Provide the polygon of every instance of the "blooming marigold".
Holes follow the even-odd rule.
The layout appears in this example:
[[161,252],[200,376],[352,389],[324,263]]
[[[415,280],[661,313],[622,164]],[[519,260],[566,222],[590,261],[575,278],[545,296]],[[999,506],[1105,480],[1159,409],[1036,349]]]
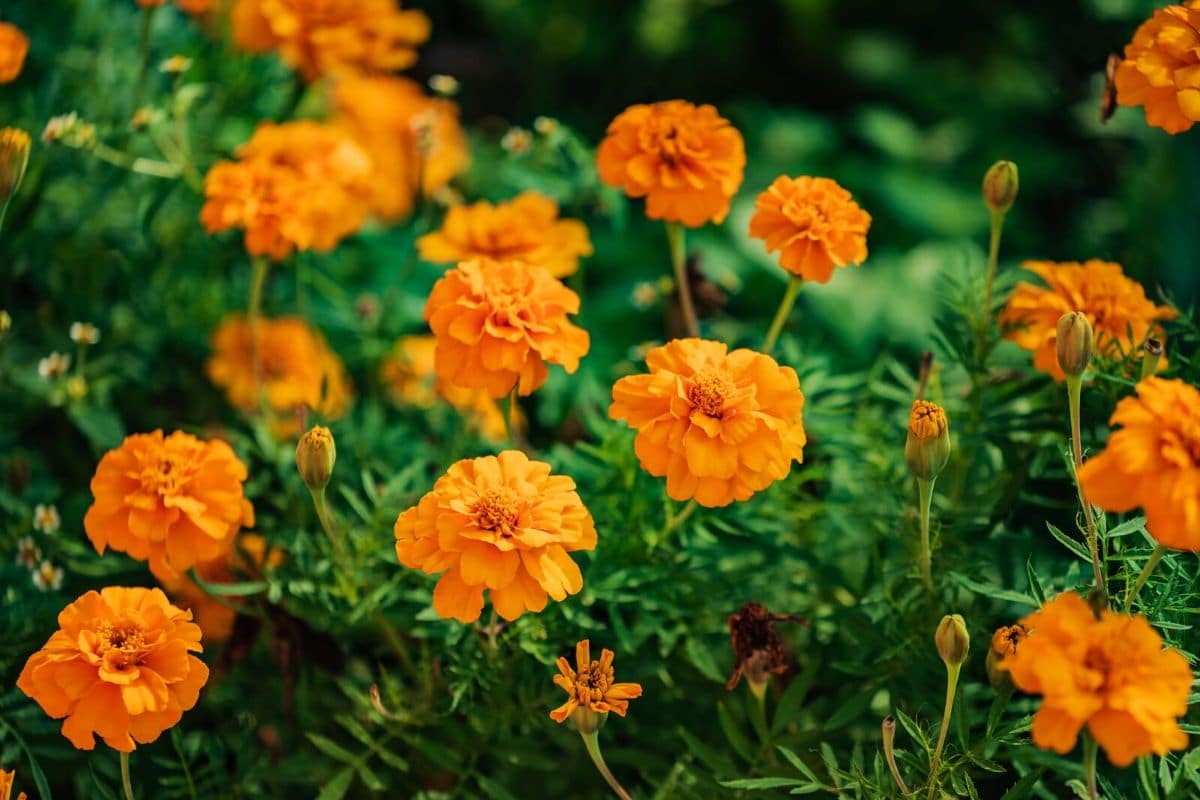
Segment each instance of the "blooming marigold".
[[14,25],[0,21],[0,83],[8,83],[14,81],[21,73],[28,50],[29,42],[27,37],[19,28]]
[[[180,9],[190,14],[197,15],[206,13],[213,8],[214,0],[174,0]],[[138,4],[144,8],[160,6],[166,4],[167,0],[137,0]]]
[[1187,738],[1176,719],[1186,713],[1193,675],[1185,658],[1175,650],[1163,648],[1162,639],[1144,618],[1104,610],[1098,620],[1084,599],[1074,592],[1060,595],[1021,622],[1030,633],[998,667],[1009,672],[1018,689],[1045,697],[1031,728],[1036,746],[1063,754],[1074,748],[1078,734],[1085,725],[1113,764],[1126,767],[1138,757],[1154,753],[1161,756],[1186,746]]
[[646,197],[646,214],[649,218],[677,222],[689,227],[698,227],[710,221],[720,223],[727,215],[731,201],[742,181],[746,158],[742,135],[710,105],[697,106],[682,99],[630,106],[613,120],[597,152],[598,173],[605,183],[623,189],[629,197]]
[[1019,283],[999,318],[1000,324],[1009,328],[1005,337],[1034,354],[1034,366],[1062,382],[1065,377],[1057,357],[1057,325],[1063,314],[1074,311],[1083,313],[1093,327],[1095,351],[1098,355],[1110,357],[1131,352],[1145,339],[1157,321],[1173,319],[1177,312],[1167,307],[1157,306],[1147,298],[1141,285],[1125,276],[1119,264],[1090,259],[1085,263],[1036,261],[1026,262],[1024,268],[1040,276],[1049,286],[1044,288],[1023,282]]
[[417,82],[394,76],[371,76],[341,79],[336,83],[332,97],[337,119],[352,135],[374,162],[375,174],[370,185],[372,209],[382,220],[395,221],[412,213],[418,193],[431,196],[445,187],[468,166],[469,158],[466,136],[460,125],[458,106],[450,100],[427,96]]
[[801,461],[806,437],[802,422],[803,397],[795,370],[778,365],[771,357],[745,348],[729,352],[723,343],[691,338],[672,341],[649,351],[645,359],[650,373],[620,378],[613,387],[609,415],[636,428],[635,451],[643,468],[656,477],[667,476],[667,494],[674,500],[694,499],[705,507],[724,506],[736,500],[743,500],[789,474],[792,461]]
[[[10,800],[15,780],[15,771],[8,771],[0,770],[0,800]],[[20,792],[15,800],[26,800],[27,796],[25,792]]]
[[[266,565],[274,566],[282,562],[282,552],[269,548],[263,537],[250,533],[243,533],[216,558],[195,564],[195,572],[205,583],[215,585],[235,583],[242,576],[260,578]],[[228,603],[216,599],[185,574],[159,579],[164,589],[178,606],[192,613],[195,621],[207,642],[221,642],[230,638],[237,613]],[[225,597],[226,601],[237,601],[238,597]]]
[[516,258],[532,265],[544,267],[555,277],[562,278],[577,271],[579,258],[591,255],[592,248],[587,229],[581,221],[558,218],[558,205],[551,199],[534,191],[526,191],[509,201],[494,204],[486,202],[450,207],[440,229],[419,238],[417,244],[421,258],[434,262],[458,262],[481,256],[501,260]]
[[236,161],[220,161],[212,167],[204,179],[205,202],[199,219],[211,234],[239,227],[245,231],[245,246],[248,253],[281,260],[296,250],[328,251],[357,231],[369,212],[373,175],[371,158],[343,128],[332,124],[304,120],[281,123],[261,123],[250,140],[238,148]]
[[1176,549],[1200,552],[1200,391],[1183,381],[1149,377],[1137,384],[1136,396],[1123,398],[1117,405],[1109,424],[1122,427],[1111,435],[1104,450],[1086,461],[1078,472],[1079,482],[1088,501],[1109,511],[1124,512],[1140,507],[1145,511],[1147,532],[1160,544]]
[[642,697],[642,687],[635,683],[616,683],[613,666],[614,652],[603,648],[599,662],[590,658],[590,641],[585,639],[576,644],[576,666],[574,670],[566,658],[560,656],[556,662],[560,673],[554,676],[554,683],[568,693],[567,702],[550,712],[550,718],[561,724],[573,716],[577,709],[583,709],[599,714],[606,714],[611,711],[624,718],[630,700]]
[[1192,1],[1185,4],[1176,4],[1159,9],[1137,29],[1131,42],[1127,45],[1113,77],[1118,104],[1125,106],[1144,106],[1147,123],[1174,134],[1189,130],[1200,117],[1200,3]]
[[[258,376],[269,407],[280,415],[275,428],[280,435],[288,435],[297,430],[296,411],[303,409],[311,410],[329,420],[339,419],[348,409],[353,390],[341,362],[319,333],[298,316],[258,320]],[[259,400],[249,321],[243,315],[233,315],[225,319],[212,335],[213,354],[206,366],[209,378],[226,391],[230,404],[245,411],[257,410]]]
[[284,61],[310,82],[324,75],[367,72],[389,72],[407,68],[417,60],[416,48],[429,38],[431,26],[428,17],[420,11],[402,10],[396,0],[236,0],[232,12],[233,39],[236,45],[248,51],[261,53],[277,50]]
[[170,577],[200,562],[216,558],[227,548],[240,527],[254,524],[253,508],[242,492],[248,471],[227,443],[219,440],[206,441],[178,430],[165,438],[161,430],[128,436],[121,446],[103,455],[90,485],[95,500],[83,519],[89,540],[101,555],[108,547],[147,562],[158,577]]
[[174,607],[160,589],[109,587],[97,592],[91,590],[66,607],[58,616],[59,629],[28,659],[16,685],[53,718],[65,718],[61,731],[78,749],[93,750],[97,734],[111,748],[128,753],[136,748],[136,743],[148,744],[179,721],[183,712],[192,708],[209,674],[207,666],[192,653],[201,651],[201,631],[188,612]]
[[580,298],[544,269],[513,260],[498,262],[483,257],[464,262],[449,271],[434,285],[423,312],[436,337],[435,366],[438,375],[446,384],[471,389],[481,388],[497,399],[506,395],[516,387],[521,395],[529,395],[545,382],[548,374],[546,362],[560,364],[572,374],[591,344],[587,332],[568,321],[568,315],[578,313]]
[[871,221],[870,215],[855,203],[849,192],[831,179],[805,176],[793,178],[781,175],[757,198],[749,229],[750,236],[764,241],[767,252],[780,251],[780,265],[789,272],[809,281],[825,283],[831,279],[836,268],[863,262],[867,257],[866,237]]
[[470,623],[480,617],[486,588],[497,614],[512,621],[526,611],[540,612],[547,604],[547,594],[558,602],[582,589],[582,573],[568,553],[595,549],[596,532],[593,520],[577,493],[575,482],[570,477],[553,475],[549,464],[531,460],[520,451],[506,450],[499,455],[462,460],[453,465],[417,505],[400,514],[394,526],[397,556],[403,565],[433,574],[444,572],[433,593],[433,606],[440,616]]

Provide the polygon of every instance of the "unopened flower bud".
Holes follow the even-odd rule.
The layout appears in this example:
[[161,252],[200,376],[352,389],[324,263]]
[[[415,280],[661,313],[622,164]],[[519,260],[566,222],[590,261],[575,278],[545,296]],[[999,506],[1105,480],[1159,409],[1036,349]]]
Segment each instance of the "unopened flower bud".
[[1063,315],[1057,323],[1056,343],[1058,365],[1068,377],[1077,377],[1083,374],[1091,362],[1094,348],[1094,340],[1092,327],[1086,316],[1079,312],[1070,312]]
[[30,137],[25,131],[10,127],[0,128],[0,206],[6,203],[17,191],[25,175],[30,149]]
[[296,462],[299,473],[310,490],[315,491],[323,490],[329,481],[335,464],[336,456],[335,440],[329,429],[321,426],[314,426],[301,437],[296,449]]
[[1148,337],[1143,346],[1143,354],[1141,368],[1141,379],[1154,375],[1158,372],[1160,362],[1165,350],[1163,341],[1159,338],[1153,337]]
[[1017,165],[1010,161],[998,161],[986,172],[983,181],[983,197],[986,204],[991,211],[996,214],[1005,214],[1010,210],[1015,200],[1019,186]]
[[8,311],[4,309],[0,309],[0,336],[2,336],[10,330],[12,326],[12,318]]
[[912,405],[905,448],[905,458],[910,471],[917,478],[923,480],[932,480],[938,476],[948,461],[951,450],[947,418],[943,409],[934,403],[918,399]]
[[1008,670],[1000,667],[1001,662],[1006,658],[1015,654],[1019,646],[1029,634],[1027,630],[1022,624],[1018,623],[1011,626],[1004,626],[996,630],[992,638],[986,659],[986,669],[989,681],[993,688],[997,691],[1006,691],[1014,686]]
[[970,639],[964,619],[960,614],[945,615],[936,629],[935,642],[938,653],[948,669],[953,669],[958,667],[966,660],[969,650]]

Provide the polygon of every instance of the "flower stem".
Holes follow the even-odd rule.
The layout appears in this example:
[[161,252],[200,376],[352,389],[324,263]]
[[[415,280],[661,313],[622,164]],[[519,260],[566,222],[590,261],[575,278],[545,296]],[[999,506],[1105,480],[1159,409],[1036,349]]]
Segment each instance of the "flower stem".
[[1089,800],[1099,800],[1097,785],[1097,759],[1098,745],[1095,739],[1089,734],[1085,732],[1083,736],[1083,767]]
[[932,560],[930,538],[930,514],[933,490],[935,479],[926,480],[918,479],[919,499],[919,513],[921,542],[920,559],[920,568],[922,580],[927,590],[931,595],[934,591],[931,564]]
[[992,299],[994,283],[997,270],[999,248],[1005,215],[1003,212],[992,212],[990,222],[990,236],[984,299],[984,310],[986,323],[990,324],[992,317]]
[[793,276],[789,282],[774,318],[763,342],[762,351],[765,355],[770,355],[786,322],[802,284],[802,278]]
[[676,222],[665,222],[671,261],[687,336],[699,337],[699,325],[692,297],[686,269],[685,234],[683,226]]
[[1105,583],[1099,553],[1097,529],[1092,507],[1085,497],[1082,485],[1078,478],[1078,471],[1082,466],[1080,410],[1081,376],[1067,376],[1066,380],[1068,393],[1072,448],[1075,471],[1075,478],[1079,499],[1083,510],[1087,528],[1088,547],[1091,555],[1096,588],[1104,589]]
[[961,664],[947,666],[947,685],[945,705],[937,744],[931,761],[928,798],[932,800],[937,786],[937,776],[940,759],[944,746],[949,727]]
[[623,800],[632,800],[630,795],[626,792],[606,765],[600,750],[597,732],[587,733],[580,732],[590,757],[600,773],[617,796]]
[[130,775],[129,761],[130,757],[128,752],[119,752],[120,767],[123,789],[126,800],[134,800],[134,797]]
[[261,402],[262,398],[262,368],[260,356],[260,347],[259,326],[263,292],[270,262],[263,256],[257,256],[252,259],[252,273],[248,312],[248,321],[250,328],[250,345],[252,366],[256,398]]
[[517,398],[518,394],[519,383],[517,383],[506,397],[502,410],[507,441],[511,447],[519,449],[519,444],[517,440],[517,428],[516,415],[518,406],[518,402]]
[[320,523],[333,548],[338,575],[338,580],[343,592],[352,604],[357,602],[357,590],[353,582],[347,580],[348,574],[348,555],[326,500],[325,488],[310,490],[312,500]]
[[1127,614],[1129,612],[1140,591],[1167,551],[1167,549],[1164,545],[1158,544],[1143,567],[1137,579],[1125,600],[1124,609]]

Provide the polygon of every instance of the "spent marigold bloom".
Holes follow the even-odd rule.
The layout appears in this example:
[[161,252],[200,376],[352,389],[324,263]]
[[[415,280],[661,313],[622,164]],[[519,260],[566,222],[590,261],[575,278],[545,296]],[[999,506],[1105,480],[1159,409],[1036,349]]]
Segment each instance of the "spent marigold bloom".
[[742,135],[710,105],[695,105],[682,99],[630,106],[613,120],[597,152],[597,165],[601,179],[607,184],[623,189],[630,197],[646,197],[646,217],[698,227],[710,222],[722,223],[741,183],[746,159]]
[[724,506],[736,500],[743,500],[788,475],[793,461],[802,461],[802,449],[807,440],[801,419],[804,399],[795,370],[781,366],[768,356],[745,348],[729,352],[723,343],[692,338],[673,341],[649,351],[645,358],[650,373],[620,378],[613,387],[609,416],[636,428],[635,451],[643,468],[656,477],[667,476],[666,493],[675,500],[693,499],[705,507]]
[[389,72],[407,68],[417,60],[416,48],[429,38],[431,26],[428,17],[420,11],[402,10],[396,0],[235,0],[231,17],[234,44],[246,51],[260,53],[278,50],[281,59],[310,82],[324,75]]
[[1088,459],[1078,471],[1080,486],[1089,502],[1109,511],[1124,512],[1140,507],[1145,511],[1147,532],[1160,544],[1175,549],[1200,552],[1200,391],[1183,381],[1149,377],[1138,383],[1135,396],[1119,400],[1109,425],[1122,427],[1111,435],[1103,451]]
[[95,500],[83,519],[89,540],[101,555],[110,547],[140,561],[148,561],[152,572],[160,577],[185,571],[197,563],[215,558],[225,550],[240,527],[254,525],[253,508],[242,492],[248,471],[227,443],[220,440],[206,441],[179,430],[165,437],[162,431],[127,436],[121,446],[104,454],[90,485]]
[[424,316],[436,337],[435,366],[438,375],[446,384],[469,389],[485,389],[491,397],[502,398],[516,387],[520,395],[529,395],[545,382],[548,375],[547,363],[561,364],[568,373],[574,373],[590,345],[588,333],[570,322],[567,315],[579,313],[579,297],[543,268],[512,260],[498,262],[483,257],[461,263],[436,282],[425,306]]
[[1094,330],[1094,353],[1109,358],[1134,351],[1150,333],[1158,322],[1175,318],[1176,312],[1169,307],[1157,306],[1147,298],[1141,285],[1125,276],[1119,264],[1090,259],[1085,263],[1037,261],[1026,262],[1023,268],[1040,276],[1049,286],[1045,288],[1023,282],[1019,283],[997,321],[1007,329],[1004,336],[1034,354],[1034,366],[1062,382],[1065,377],[1057,358],[1057,326],[1063,314],[1075,311],[1084,314]]
[[[566,658],[560,657],[555,661],[560,673],[554,676],[554,683],[568,693],[567,702],[550,712],[550,718],[559,723],[573,718],[582,732],[593,732],[599,724],[583,725],[579,711],[605,716],[611,711],[622,717],[626,714],[629,700],[641,697],[643,688],[637,683],[616,683],[613,666],[614,652],[603,648],[599,661],[591,660],[590,641],[585,639],[576,644],[576,664],[574,670]],[[586,731],[584,727],[592,727],[592,731]]]
[[[15,781],[15,771],[8,771],[0,770],[0,800],[10,800]],[[16,800],[26,800],[27,796],[25,792],[21,792],[17,795]]]
[[440,229],[417,239],[420,256],[425,260],[438,263],[463,261],[477,257],[488,257],[496,260],[519,259],[531,265],[545,267],[556,279],[567,276],[577,271],[579,258],[589,256],[593,252],[587,229],[581,221],[558,218],[559,207],[552,199],[536,192],[526,191],[511,200],[493,204],[486,201],[452,207],[448,210]]
[[1176,720],[1186,713],[1193,676],[1185,658],[1175,650],[1163,648],[1162,639],[1144,618],[1104,610],[1098,620],[1085,600],[1076,593],[1063,593],[1021,622],[1030,634],[998,667],[1009,672],[1016,687],[1026,692],[1043,695],[1043,703],[1033,719],[1032,734],[1034,745],[1066,755],[1074,747],[1079,732],[1085,725],[1115,766],[1126,767],[1138,757],[1154,753],[1161,756],[1187,745],[1187,737]]
[[207,666],[192,653],[201,651],[201,631],[188,612],[174,607],[160,589],[110,587],[82,595],[58,615],[59,628],[27,662],[16,684],[52,718],[65,718],[61,731],[78,749],[93,750],[97,734],[112,749],[130,753],[138,743],[148,744],[179,721],[183,712],[192,708],[209,674]]
[[351,132],[361,147],[370,155],[375,171],[370,184],[371,211],[386,221],[395,221],[411,214],[418,195],[435,196],[469,165],[469,152],[466,136],[460,125],[458,106],[448,99],[427,96],[416,82],[396,76],[371,76],[341,79],[335,84],[332,96],[336,119]]
[[[278,550],[270,548],[262,537],[251,533],[242,533],[215,559],[197,563],[194,568],[195,572],[204,583],[215,585],[235,583],[245,578],[259,579],[263,576],[265,567],[278,565],[282,560],[282,553]],[[175,604],[191,613],[206,642],[221,642],[230,638],[237,613],[228,603],[241,599],[236,596],[224,596],[225,603],[217,600],[187,575],[179,574],[173,577],[160,578],[159,582]]]
[[1147,123],[1173,134],[1189,130],[1200,117],[1200,3],[1175,4],[1159,9],[1137,29],[1131,42],[1125,47],[1124,58],[1118,63],[1113,79],[1118,104],[1125,106],[1144,106]]
[[252,255],[283,259],[296,250],[330,251],[344,238],[356,232],[369,212],[373,170],[371,158],[342,127],[333,124],[304,120],[280,123],[261,123],[250,140],[238,148],[236,161],[220,161],[210,169],[204,180],[205,203],[199,218],[210,234],[241,227],[245,235],[245,249]]
[[27,37],[19,28],[14,25],[0,21],[0,84],[12,82],[20,75],[28,50],[29,42]]
[[767,252],[780,251],[780,265],[787,271],[808,281],[827,283],[832,277],[836,268],[863,262],[868,255],[866,238],[871,222],[871,216],[856,204],[848,191],[829,178],[801,176],[795,178],[780,176],[756,199],[755,212],[750,221],[749,232],[751,237],[763,240]]
[[279,435],[288,435],[299,429],[295,414],[302,409],[310,410],[329,420],[339,419],[348,409],[353,390],[341,361],[329,347],[320,333],[299,316],[258,320],[258,377],[252,354],[250,322],[243,315],[231,315],[212,334],[213,355],[206,364],[207,374],[214,383],[224,389],[231,405],[245,411],[253,411],[259,407],[259,379],[269,407],[278,416],[275,427]]
[[434,610],[442,617],[470,623],[480,617],[486,589],[498,615],[512,621],[527,611],[540,612],[546,605],[548,595],[558,602],[582,589],[582,574],[569,553],[596,547],[596,532],[593,520],[577,493],[575,482],[567,476],[551,475],[551,465],[530,459],[521,451],[507,450],[498,455],[462,460],[453,465],[417,505],[399,514],[394,527],[397,557],[402,565],[442,576],[433,593]]
[[727,691],[732,691],[745,675],[752,690],[760,696],[765,690],[767,680],[770,674],[783,674],[788,668],[785,648],[772,623],[779,622],[804,622],[800,618],[790,615],[779,615],[771,613],[764,605],[749,601],[735,614],[728,616],[727,621],[735,662],[734,670],[726,685]]

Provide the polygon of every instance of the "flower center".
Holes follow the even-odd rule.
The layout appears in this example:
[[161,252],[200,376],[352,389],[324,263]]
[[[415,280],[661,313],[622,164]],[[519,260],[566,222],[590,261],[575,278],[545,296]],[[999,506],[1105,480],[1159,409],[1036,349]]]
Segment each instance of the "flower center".
[[732,380],[727,376],[714,370],[694,375],[687,392],[688,400],[692,407],[711,417],[716,417],[720,416],[729,397],[735,392],[736,388]]
[[513,536],[518,525],[521,509],[520,499],[515,491],[507,487],[488,489],[476,502],[473,508],[477,524],[481,529],[498,532],[503,537]]
[[143,630],[136,623],[123,622],[117,624],[103,623],[97,628],[98,646],[98,655],[106,662],[116,668],[139,664],[148,649]]
[[613,682],[615,676],[613,667],[604,668],[599,661],[592,661],[587,669],[578,673],[575,680],[575,691],[577,699],[581,704],[594,703],[600,702],[605,696]]
[[944,411],[937,405],[926,401],[915,401],[911,411],[909,429],[916,438],[921,440],[936,438],[943,433],[948,425]]
[[181,486],[187,479],[186,471],[179,466],[174,459],[168,457],[144,466],[139,477],[143,489],[150,493],[156,493],[163,497],[178,494]]

